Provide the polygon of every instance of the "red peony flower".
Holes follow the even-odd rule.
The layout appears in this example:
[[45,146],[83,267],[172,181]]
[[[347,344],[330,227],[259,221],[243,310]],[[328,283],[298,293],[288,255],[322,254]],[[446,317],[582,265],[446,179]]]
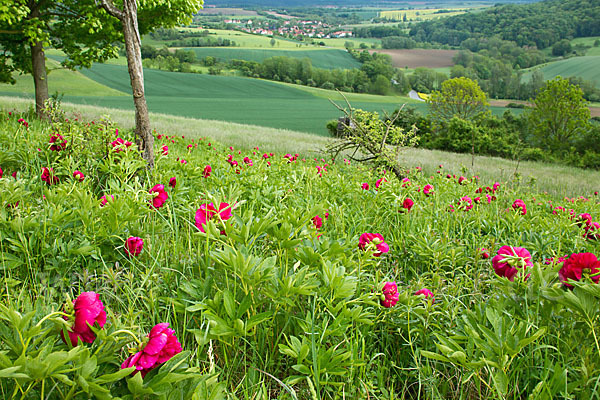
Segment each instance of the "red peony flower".
[[492,260],[495,273],[499,276],[508,278],[510,281],[514,281],[514,277],[518,273],[520,269],[524,270],[528,267],[532,267],[533,265],[530,253],[525,248],[508,246],[502,246],[498,251],[496,256]]
[[77,170],[73,172],[73,178],[77,179],[79,182],[83,182],[85,178],[84,174],[81,171]]
[[584,226],[582,225],[589,226],[592,224],[592,216],[588,213],[581,213],[583,214],[579,214],[576,219],[576,222],[579,227],[580,227]]
[[52,151],[60,151],[65,149],[66,148],[67,140],[65,140],[63,136],[58,133],[53,133],[50,137],[49,143],[51,144],[50,149]]
[[111,144],[116,152],[120,152],[121,151],[125,148],[129,148],[133,143],[128,141],[126,141],[122,138],[118,137],[115,141],[111,142]]
[[311,219],[316,229],[320,229],[321,228],[323,224],[322,219],[319,215],[317,215]]
[[150,195],[151,194],[155,194],[152,200],[152,203],[153,207],[157,209],[162,207],[168,198],[168,195],[164,188],[164,185],[160,184],[158,184],[149,190]]
[[512,205],[512,208],[515,210],[519,210],[520,208],[521,215],[526,215],[527,212],[526,207],[526,206],[523,200],[519,199],[516,199]]
[[600,262],[594,254],[590,253],[573,253],[568,259],[564,261],[563,266],[559,271],[559,278],[565,286],[571,289],[574,287],[566,281],[570,280],[580,281],[585,275],[592,275],[597,274],[594,276],[590,276],[592,281],[597,284],[600,279],[600,275],[596,275],[600,272]]
[[489,252],[486,248],[483,248],[479,249],[480,254],[482,259],[488,259],[490,256]]
[[232,213],[231,214],[232,209],[229,203],[220,203],[218,211],[214,206],[213,203],[206,204],[202,204],[196,213],[195,218],[196,226],[201,232],[205,232],[204,228],[206,225],[208,220],[210,220],[216,217],[222,221],[226,221],[231,217]]
[[[106,314],[103,303],[99,300],[99,295],[94,292],[82,292],[73,303],[74,315],[74,321],[68,332],[69,338],[72,346],[76,346],[79,338],[86,343],[92,343],[95,339],[95,335],[89,326],[92,326],[97,323],[100,329],[106,324]],[[66,342],[64,335],[61,331],[61,338]],[[69,317],[64,317],[65,320],[69,321]]]
[[0,169],[0,177],[1,179],[3,175],[3,171],[1,167]]
[[42,170],[41,180],[45,182],[49,185],[53,185],[59,183],[59,178],[54,175],[54,172],[52,168],[43,167]]
[[207,178],[211,175],[212,171],[212,169],[210,165],[207,165],[204,169],[203,173],[203,177],[206,178]]
[[[104,195],[99,199],[101,200],[100,205],[100,207],[104,207],[108,202],[106,195]],[[114,196],[112,195],[110,195],[111,199],[114,200]]]
[[125,245],[125,251],[128,256],[138,256],[141,252],[143,248],[143,239],[142,239],[138,237],[130,237],[126,240]]
[[383,295],[380,300],[380,304],[384,307],[389,308],[395,306],[399,298],[397,286],[396,282],[386,282],[382,290]]
[[143,378],[150,371],[182,351],[182,348],[175,335],[173,330],[168,328],[169,323],[160,323],[153,327],[148,336],[148,340],[138,352],[130,356],[122,363],[121,368],[136,367],[135,374],[139,370]]
[[362,250],[370,248],[374,251],[373,256],[378,257],[385,253],[389,252],[389,244],[385,243],[384,239],[382,235],[377,233],[363,233],[359,239],[359,243],[358,247]]
[[412,199],[408,198],[407,198],[403,201],[402,208],[407,210],[408,213],[414,205],[414,201]]
[[415,295],[424,295],[426,300],[431,300],[432,305],[434,302],[435,304],[435,299],[432,292],[428,289],[426,287],[415,292]]
[[369,190],[370,188],[369,184],[365,182],[365,184],[364,182],[361,186],[363,190]]
[[383,182],[387,182],[388,181],[384,178],[381,178],[377,180],[375,184],[375,188],[379,188]]
[[169,149],[167,145],[164,145],[161,147],[162,153],[165,157],[166,156],[169,154]]
[[472,199],[467,196],[463,196],[459,201],[457,205],[457,209],[465,211],[470,211],[473,207]]
[[169,185],[171,188],[175,188],[176,186],[176,177],[171,177],[169,180]]

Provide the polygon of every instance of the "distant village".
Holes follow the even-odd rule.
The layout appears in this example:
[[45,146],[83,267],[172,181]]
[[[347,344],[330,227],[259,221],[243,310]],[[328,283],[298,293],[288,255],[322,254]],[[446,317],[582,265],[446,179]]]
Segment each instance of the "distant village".
[[336,28],[320,21],[287,20],[276,23],[272,21],[265,21],[249,19],[225,19],[224,23],[230,25],[230,28],[250,33],[268,36],[278,35],[279,36],[294,38],[300,38],[304,37],[329,39],[330,38],[345,38],[354,36],[352,31],[345,30],[333,31]]

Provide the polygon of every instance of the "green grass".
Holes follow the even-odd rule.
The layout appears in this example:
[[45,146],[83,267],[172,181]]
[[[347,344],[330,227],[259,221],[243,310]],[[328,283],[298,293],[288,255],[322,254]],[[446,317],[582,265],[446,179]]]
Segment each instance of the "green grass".
[[594,36],[596,37],[591,37],[577,38],[572,40],[571,43],[572,46],[575,46],[579,44],[588,46],[592,47],[587,51],[585,55],[588,56],[600,56],[600,46],[594,47],[594,43],[596,40],[600,40],[600,36]]
[[302,59],[307,58],[311,59],[313,67],[328,69],[345,69],[360,68],[361,64],[351,56],[345,50],[337,49],[306,49],[303,47],[296,50],[289,49],[285,50],[280,50],[275,48],[269,49],[226,48],[188,48],[185,50],[193,50],[196,54],[197,58],[201,59],[207,56],[215,57],[223,61],[229,61],[234,59],[261,62],[268,58],[276,56],[283,56]]
[[[583,78],[583,79],[596,82],[597,85],[600,85],[600,56],[586,56],[582,57],[575,57],[563,60],[552,62],[539,67],[543,74],[546,81],[557,76],[568,77],[574,76]],[[529,80],[533,70],[537,70],[537,67],[524,74],[523,78]]]
[[[406,165],[421,166],[426,174],[434,175],[440,163],[444,165],[445,170],[459,172],[464,166],[483,180],[511,180],[515,172],[521,173],[524,182],[528,182],[532,176],[536,178],[535,186],[537,190],[544,191],[560,196],[572,196],[578,193],[590,193],[600,188],[600,175],[597,171],[577,169],[562,165],[538,162],[520,162],[493,157],[477,156],[471,171],[471,155],[424,149],[408,149],[400,154],[400,161]],[[226,144],[248,150],[256,146],[280,153],[297,152],[302,154],[322,156],[321,150],[334,139],[289,129],[281,129],[207,119],[190,118],[176,115],[170,115],[153,112],[151,116],[151,125],[158,132],[185,136],[191,138],[207,137]],[[62,107],[70,114],[89,120],[98,119],[105,115],[110,115],[111,120],[124,128],[129,129],[134,127],[134,112],[126,109],[117,109],[117,104],[108,103],[104,106],[85,105],[65,102]],[[19,98],[0,96],[0,109],[24,111],[33,106],[32,100]],[[131,98],[126,98],[121,104],[132,103]],[[420,109],[420,104],[410,104]]]

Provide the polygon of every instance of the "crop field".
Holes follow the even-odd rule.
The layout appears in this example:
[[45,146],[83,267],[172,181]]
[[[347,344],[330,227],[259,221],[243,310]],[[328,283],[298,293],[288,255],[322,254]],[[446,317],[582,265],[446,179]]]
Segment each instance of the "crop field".
[[340,48],[344,48],[347,42],[353,43],[355,49],[359,49],[361,43],[365,43],[369,48],[373,45],[377,47],[381,47],[381,40],[377,38],[338,38],[324,39],[314,38],[315,42],[324,42],[326,46],[331,47]]
[[[145,69],[145,88],[149,109],[153,112],[187,117],[225,121],[298,131],[327,136],[326,121],[339,118],[340,113],[331,103],[329,99],[333,99],[339,104],[343,104],[343,98],[334,91],[235,76],[217,76],[202,74],[189,74]],[[53,82],[53,72],[49,80],[50,92],[64,93],[64,100],[75,103],[130,110],[133,106],[127,69],[125,65],[94,64],[92,68],[76,72],[63,70],[64,77]],[[427,104],[404,97],[371,95],[351,93],[347,95],[353,107],[371,111],[393,111],[406,102],[422,112],[427,112]],[[0,95],[14,95],[22,97],[31,97],[34,91],[31,76],[21,76],[17,87],[0,83]],[[492,112],[500,116],[506,108],[492,107]],[[86,88],[93,88],[94,92],[87,92]]]
[[313,67],[327,69],[345,69],[360,68],[361,64],[344,50],[338,49],[306,49],[303,47],[296,50],[288,49],[256,49],[234,48],[213,48],[189,48],[185,50],[193,50],[196,54],[197,58],[201,59],[207,56],[215,57],[223,61],[229,61],[235,59],[260,62],[268,58],[276,56],[285,56],[295,58],[307,58],[311,59]]
[[206,7],[202,9],[197,13],[198,16],[207,15],[239,16],[252,17],[257,17],[258,15],[256,11],[252,10],[248,10],[241,8],[228,8],[210,7]]
[[[564,60],[557,61],[546,64],[540,68],[544,76],[545,81],[551,79],[557,76],[568,77],[576,76],[591,81],[593,81],[600,86],[600,56],[586,56],[582,57],[575,57]],[[524,75],[524,79],[530,79],[532,73],[531,71]]]
[[[399,10],[387,10],[379,12],[379,17],[385,19],[389,19],[398,21],[402,21],[406,15],[407,21],[423,21],[436,19],[458,15],[466,13],[468,10],[464,8],[453,8],[447,9],[434,8],[430,9],[421,9]],[[446,10],[450,12],[439,12],[442,10]]]
[[379,53],[391,55],[393,67],[402,68],[408,67],[410,69],[419,67],[438,68],[450,67],[454,65],[452,60],[457,51],[455,50],[431,49],[399,49],[395,50],[389,49],[383,49],[379,50],[371,50],[371,52],[375,51]]
[[[275,46],[270,45],[271,37],[261,35],[257,35],[235,30],[210,29],[209,37],[213,39],[220,38],[234,41],[237,47],[252,48],[297,49],[299,44],[305,46],[305,44],[297,41],[275,37],[276,42]],[[169,44],[173,40],[164,40],[160,41],[152,39],[150,35],[146,35],[143,39],[143,43],[158,46]],[[192,29],[202,31],[205,29],[199,28],[194,28]],[[181,30],[185,28],[177,28]]]

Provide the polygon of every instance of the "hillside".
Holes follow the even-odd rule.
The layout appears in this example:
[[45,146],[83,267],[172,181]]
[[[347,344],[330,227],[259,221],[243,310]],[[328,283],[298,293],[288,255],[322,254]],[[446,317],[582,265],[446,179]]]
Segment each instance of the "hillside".
[[410,31],[410,36],[421,42],[432,42],[458,46],[465,40],[471,38],[483,38],[497,35],[506,40],[514,41],[520,46],[536,46],[540,49],[550,46],[561,39],[572,37],[600,36],[600,0],[547,0],[541,2],[521,5],[511,4],[496,6],[477,13],[469,13],[433,21],[427,21],[414,25]]
[[[581,57],[574,57],[564,60],[555,61],[544,65],[539,68],[535,68],[532,70],[540,70],[543,74],[544,80],[548,80],[557,76],[568,77],[580,77],[588,81],[594,82],[598,86],[600,86],[600,56],[585,56]],[[525,79],[530,79],[532,72],[529,72],[522,77]]]

